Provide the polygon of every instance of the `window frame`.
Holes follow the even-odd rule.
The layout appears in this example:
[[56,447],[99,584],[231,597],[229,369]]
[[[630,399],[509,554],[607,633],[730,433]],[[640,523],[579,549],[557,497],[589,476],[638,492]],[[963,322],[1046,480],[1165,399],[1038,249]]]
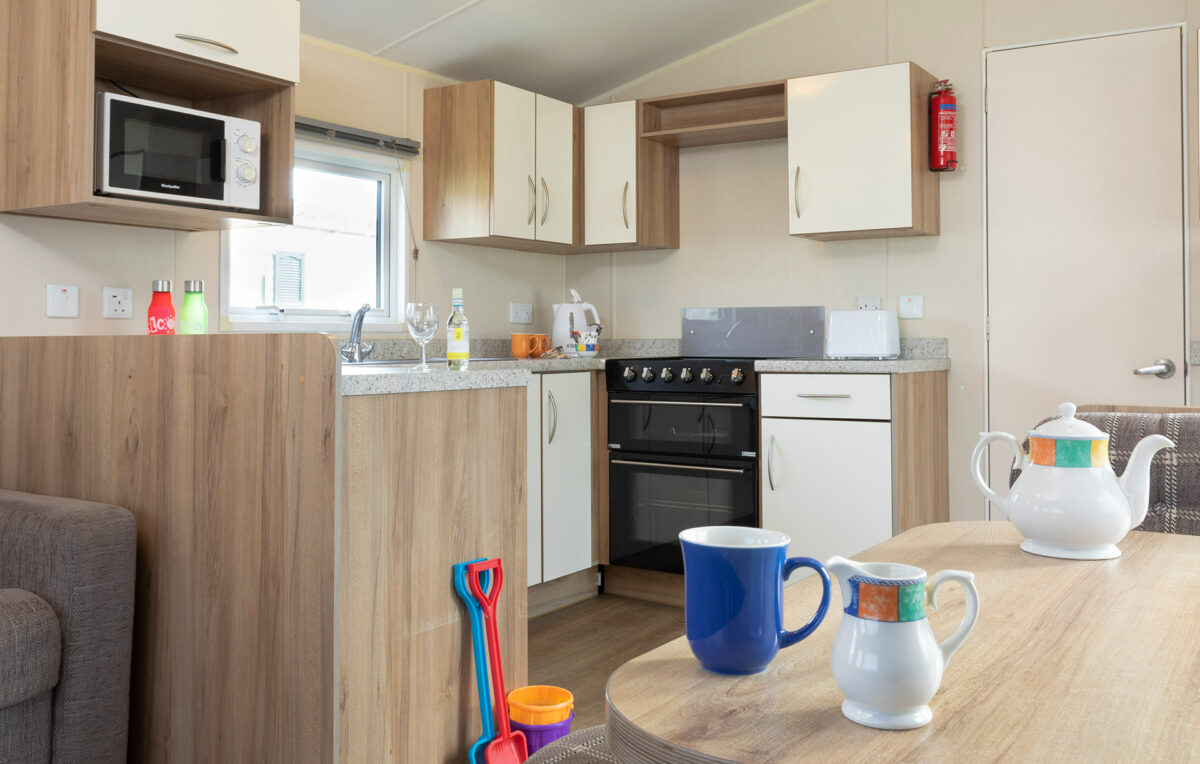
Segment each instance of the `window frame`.
[[[363,331],[395,332],[403,327],[403,313],[410,282],[410,262],[402,253],[409,251],[408,229],[403,217],[408,211],[404,202],[411,170],[408,158],[395,152],[377,151],[298,137],[294,154],[294,166],[307,166],[333,172],[349,170],[354,177],[371,177],[384,183],[382,204],[387,218],[380,231],[384,255],[378,265],[376,286],[387,308],[373,308],[364,319]],[[219,327],[222,332],[294,332],[310,331],[342,333],[347,332],[352,311],[344,311],[285,307],[280,314],[254,308],[231,308],[229,304],[230,284],[230,231],[223,230],[220,239],[220,306]]]

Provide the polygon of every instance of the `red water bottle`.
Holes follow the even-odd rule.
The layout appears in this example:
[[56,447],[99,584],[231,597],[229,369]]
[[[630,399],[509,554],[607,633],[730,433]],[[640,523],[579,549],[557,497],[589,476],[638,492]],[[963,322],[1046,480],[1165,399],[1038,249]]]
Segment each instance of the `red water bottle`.
[[152,285],[153,294],[148,311],[148,334],[166,334],[171,335],[175,334],[176,322],[176,313],[173,305],[171,291],[173,283],[169,280],[153,280]]

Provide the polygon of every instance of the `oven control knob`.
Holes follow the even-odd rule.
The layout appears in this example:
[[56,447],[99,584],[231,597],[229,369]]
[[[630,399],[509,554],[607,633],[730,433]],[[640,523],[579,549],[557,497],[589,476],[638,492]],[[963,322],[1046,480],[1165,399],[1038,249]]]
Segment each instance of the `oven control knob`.
[[681,370],[680,375],[681,381],[685,383],[689,383],[694,379],[694,375],[690,368],[684,368]]
[[740,384],[744,382],[745,376],[743,371],[739,368],[736,368],[731,371],[730,378],[733,384]]
[[240,180],[247,183],[253,182],[257,176],[257,171],[254,165],[248,163],[244,163],[238,167],[237,174]]
[[663,382],[667,383],[671,382],[674,378],[674,374],[669,367],[664,367],[660,373],[660,377]]
[[655,378],[655,373],[650,367],[646,367],[642,369],[641,378],[643,381],[648,383],[653,381]]
[[710,384],[714,381],[714,376],[710,369],[704,367],[700,374],[700,380],[705,384]]
[[627,382],[632,382],[636,378],[637,374],[635,368],[631,367],[626,367],[623,372],[622,377]]
[[258,145],[257,141],[252,135],[243,135],[238,140],[238,146],[241,151],[246,154],[253,154],[257,151]]

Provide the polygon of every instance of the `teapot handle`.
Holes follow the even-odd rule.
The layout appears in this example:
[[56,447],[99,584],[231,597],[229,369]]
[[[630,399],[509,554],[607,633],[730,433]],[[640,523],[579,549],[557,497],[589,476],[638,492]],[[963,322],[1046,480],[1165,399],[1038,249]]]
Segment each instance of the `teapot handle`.
[[982,467],[983,457],[987,452],[987,447],[990,442],[996,440],[1001,440],[1010,444],[1017,455],[1015,468],[1019,470],[1025,466],[1025,454],[1021,445],[1014,436],[1003,432],[993,432],[991,433],[980,433],[980,439],[975,448],[971,457],[971,472],[976,483],[985,496],[1007,516],[1007,497],[1002,497],[992,490],[983,474]]
[[966,597],[966,607],[964,615],[957,629],[946,639],[939,644],[944,667],[975,625],[979,610],[979,597],[974,581],[974,573],[958,570],[944,570],[936,573],[929,580],[926,586],[926,594],[931,610],[937,610],[937,592],[942,584],[951,581],[957,582],[963,590]]

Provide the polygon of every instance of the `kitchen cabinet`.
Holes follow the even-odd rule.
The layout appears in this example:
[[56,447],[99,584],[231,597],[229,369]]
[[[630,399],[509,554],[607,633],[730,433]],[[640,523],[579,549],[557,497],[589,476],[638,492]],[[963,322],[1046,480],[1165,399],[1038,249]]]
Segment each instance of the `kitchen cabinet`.
[[262,74],[293,83],[299,80],[300,3],[295,0],[209,0],[203,3],[180,0],[95,0],[95,31]]
[[[528,498],[527,528],[529,541],[529,586],[552,580],[590,567],[596,562],[593,555],[592,468],[592,377],[591,371],[536,375],[529,394],[530,403],[537,397],[537,406],[528,409],[529,459],[527,468]],[[540,567],[540,577],[533,573],[534,566]],[[540,555],[540,563],[533,562]]]
[[887,374],[759,374],[761,415],[760,484],[763,527],[784,532],[793,539],[789,554],[808,556],[822,561],[835,554],[849,557],[911,527],[949,519],[946,371]]
[[580,227],[576,199],[579,113],[572,105],[492,80],[487,80],[426,90],[424,96],[424,238],[532,251],[565,252],[576,246]]
[[788,195],[789,232],[794,235],[826,240],[938,234],[939,230],[939,174],[929,171],[928,94],[937,79],[910,62],[889,65],[790,79],[787,85]]
[[678,147],[639,137],[638,126],[639,103],[635,100],[587,107],[584,111],[584,243],[589,247],[605,247],[622,249],[679,248]]

